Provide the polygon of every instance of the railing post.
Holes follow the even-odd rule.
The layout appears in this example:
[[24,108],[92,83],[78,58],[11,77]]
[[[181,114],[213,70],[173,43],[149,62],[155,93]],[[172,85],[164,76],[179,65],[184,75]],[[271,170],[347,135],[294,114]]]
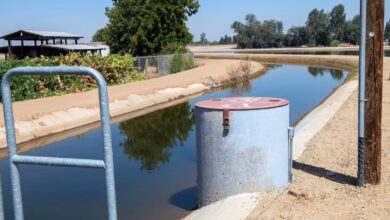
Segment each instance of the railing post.
[[[83,67],[20,67],[9,70],[3,77],[2,82],[2,91],[4,115],[9,160],[11,176],[12,191],[15,220],[24,220],[20,180],[18,168],[18,163],[30,164],[49,165],[83,167],[96,168],[105,168],[107,202],[108,214],[108,220],[117,220],[116,200],[114,171],[112,145],[110,121],[109,104],[107,85],[102,75],[97,71],[91,68]],[[12,77],[20,75],[83,75],[90,76],[95,79],[98,85],[99,93],[100,112],[104,149],[104,161],[98,160],[93,160],[66,158],[57,158],[30,156],[21,156],[17,154],[14,121],[10,84]]]

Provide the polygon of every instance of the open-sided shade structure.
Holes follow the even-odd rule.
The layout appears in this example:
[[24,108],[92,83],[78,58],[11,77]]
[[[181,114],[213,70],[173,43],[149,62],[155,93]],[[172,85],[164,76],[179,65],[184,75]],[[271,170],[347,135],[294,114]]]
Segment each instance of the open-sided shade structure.
[[18,59],[22,59],[26,57],[36,57],[41,55],[48,56],[56,56],[62,54],[66,54],[70,52],[76,52],[85,53],[90,52],[94,53],[97,52],[101,53],[101,50],[103,50],[106,48],[104,47],[85,45],[78,45],[78,40],[84,37],[76,34],[64,32],[41,31],[25,30],[20,30],[0,37],[8,42],[8,46],[0,47],[0,53],[7,54],[7,57],[12,57]]

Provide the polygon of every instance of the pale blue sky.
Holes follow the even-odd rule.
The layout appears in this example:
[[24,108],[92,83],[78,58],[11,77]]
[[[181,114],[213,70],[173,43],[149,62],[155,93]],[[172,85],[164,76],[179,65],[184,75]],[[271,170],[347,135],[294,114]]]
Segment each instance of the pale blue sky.
[[[275,19],[283,21],[286,30],[293,25],[302,25],[306,22],[307,14],[314,8],[322,8],[329,12],[335,5],[341,3],[345,5],[348,19],[359,13],[359,0],[246,0],[200,0],[201,6],[198,13],[189,19],[188,25],[192,34],[198,39],[201,33],[205,32],[208,40],[217,40],[224,34],[232,35],[233,33],[230,27],[234,21],[243,21],[246,14],[251,13],[255,14],[260,20],[269,19]],[[0,0],[0,35],[23,29],[61,31],[65,31],[85,36],[84,41],[89,41],[96,30],[104,26],[108,21],[105,15],[105,8],[112,5],[112,0],[68,0],[64,1],[56,0]],[[385,19],[389,21],[390,5],[389,1],[385,1]]]

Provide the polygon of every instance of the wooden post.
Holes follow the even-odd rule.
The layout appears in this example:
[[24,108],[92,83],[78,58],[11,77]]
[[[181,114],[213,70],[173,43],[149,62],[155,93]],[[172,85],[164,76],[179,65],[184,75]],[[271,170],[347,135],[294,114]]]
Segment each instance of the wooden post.
[[383,69],[383,51],[384,29],[384,0],[367,0],[367,24],[366,57],[366,93],[365,93],[367,101],[365,108],[365,139],[366,143],[365,170],[365,182],[376,185],[381,183],[381,133],[382,99]]
[[11,40],[8,40],[8,58],[10,59],[12,56],[12,44]]
[[21,54],[20,52],[21,57],[18,59],[24,59],[25,58],[24,45],[24,40],[21,40]]

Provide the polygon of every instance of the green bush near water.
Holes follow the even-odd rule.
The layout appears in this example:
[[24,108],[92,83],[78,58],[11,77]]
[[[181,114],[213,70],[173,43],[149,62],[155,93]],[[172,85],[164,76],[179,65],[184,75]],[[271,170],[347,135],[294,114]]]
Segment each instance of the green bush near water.
[[340,41],[336,40],[332,40],[334,41],[331,41],[330,46],[333,47],[338,47],[340,45]]
[[[130,56],[110,55],[107,57],[103,57],[99,55],[81,55],[78,53],[71,53],[67,55],[55,57],[40,57],[31,59],[27,58],[23,60],[18,60],[0,61],[0,74],[1,78],[9,70],[15,67],[30,66],[85,66],[93,68],[101,72],[108,85],[115,85],[145,79],[139,75],[137,70],[134,65],[136,58]],[[70,93],[86,91],[96,87],[96,83],[90,76],[18,76],[13,78],[11,83],[12,97],[13,101],[19,101],[38,98],[65,94]],[[2,101],[1,93],[0,95],[0,100]]]
[[173,56],[173,57],[170,64],[170,74],[175,73],[183,71],[194,68],[195,66],[192,57],[187,54],[179,53],[175,53]]

